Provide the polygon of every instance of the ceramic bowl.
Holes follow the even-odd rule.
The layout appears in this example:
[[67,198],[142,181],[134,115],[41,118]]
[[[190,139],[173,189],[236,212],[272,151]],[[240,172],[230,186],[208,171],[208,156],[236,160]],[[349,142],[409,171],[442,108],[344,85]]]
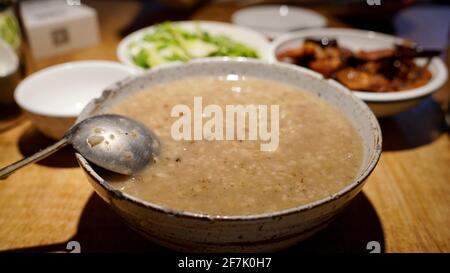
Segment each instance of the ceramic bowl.
[[[325,37],[331,37],[337,39],[339,44],[352,50],[375,50],[379,49],[392,48],[394,44],[405,41],[396,37],[371,31],[352,29],[328,28],[318,28],[299,31],[284,35],[275,40],[271,46],[270,61],[277,61],[276,55],[280,52],[290,48],[295,48],[302,44],[304,39],[308,37],[314,37],[318,38]],[[397,114],[415,106],[421,101],[436,91],[445,84],[448,74],[446,66],[440,58],[434,57],[428,67],[432,75],[431,80],[425,85],[421,87],[397,92],[373,92],[353,91],[355,95],[367,103],[377,117],[383,117]],[[417,63],[425,63],[424,59],[417,59]]]
[[14,50],[7,44],[0,39],[0,105],[4,106],[11,105],[14,101],[14,91],[15,87],[18,82],[20,77],[19,68],[19,59]]
[[234,24],[252,28],[262,33],[267,37],[274,39],[286,33],[300,29],[324,27],[327,25],[327,19],[321,14],[309,9],[301,8],[296,6],[282,5],[256,5],[240,9],[232,14],[231,20]]
[[15,91],[15,99],[17,103],[24,111],[27,116],[40,131],[47,136],[54,139],[60,139],[75,121],[77,116],[86,104],[92,99],[100,96],[103,90],[109,85],[123,79],[137,72],[133,69],[112,61],[78,61],[53,66],[39,71],[29,76],[18,85]]
[[285,210],[263,214],[243,216],[214,216],[177,210],[144,201],[114,189],[81,154],[76,154],[77,160],[97,193],[133,228],[146,237],[155,242],[176,250],[200,252],[257,252],[278,250],[296,244],[327,226],[358,193],[377,163],[381,150],[381,133],[376,118],[367,106],[347,89],[331,80],[323,79],[321,75],[302,68],[286,64],[273,64],[252,60],[209,59],[193,61],[185,64],[151,70],[135,78],[122,81],[107,89],[101,97],[90,102],[80,114],[78,121],[97,114],[107,113],[111,106],[133,94],[157,84],[162,84],[182,78],[196,76],[225,76],[229,74],[235,74],[267,79],[293,85],[319,96],[341,111],[351,122],[364,141],[364,157],[362,166],[358,175],[350,184],[335,194],[312,203]]
[[[212,35],[223,35],[229,37],[235,41],[240,42],[250,47],[256,51],[262,60],[268,60],[269,41],[261,34],[249,28],[239,26],[227,23],[208,21],[179,21],[173,23],[186,30],[193,31],[198,27]],[[139,70],[144,70],[144,69],[136,65],[133,61],[128,51],[130,44],[137,40],[141,40],[146,33],[152,33],[154,30],[154,26],[150,26],[134,32],[125,37],[120,43],[117,48],[117,57],[123,64],[128,65]],[[175,63],[182,63],[178,61]]]

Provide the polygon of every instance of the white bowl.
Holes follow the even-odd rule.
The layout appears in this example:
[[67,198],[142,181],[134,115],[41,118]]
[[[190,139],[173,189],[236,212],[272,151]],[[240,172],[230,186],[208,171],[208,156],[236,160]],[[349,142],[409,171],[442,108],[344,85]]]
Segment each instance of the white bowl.
[[[258,54],[262,60],[269,60],[268,52],[270,45],[266,38],[259,33],[248,28],[237,26],[231,24],[211,21],[180,21],[178,22],[173,22],[182,28],[193,32],[199,24],[201,29],[212,35],[224,35],[235,41],[240,42],[248,46],[257,51]],[[142,71],[143,69],[134,63],[131,56],[128,53],[129,46],[132,42],[140,40],[145,34],[154,32],[154,26],[150,26],[131,33],[122,40],[118,46],[116,54],[120,62],[127,65],[138,69]]]
[[301,29],[310,28],[325,27],[327,24],[327,19],[323,16],[315,11],[298,7],[285,5],[258,5],[241,9],[234,13],[231,20],[235,24],[251,28],[256,30],[271,38],[275,38],[285,33]]
[[77,116],[89,101],[101,95],[103,90],[110,85],[136,73],[134,69],[128,67],[112,61],[78,61],[53,66],[39,71],[31,75],[21,82],[17,87],[14,95],[17,103],[34,124],[42,133],[51,138],[58,139],[62,137],[67,129],[72,126]]
[[[341,46],[354,50],[374,50],[387,48],[391,48],[394,44],[404,42],[401,38],[370,31],[351,29],[326,28],[314,29],[303,30],[281,36],[272,43],[270,51],[270,61],[277,61],[276,54],[286,49],[298,47],[306,37],[329,37],[336,38]],[[428,68],[432,74],[431,80],[425,85],[421,87],[397,92],[382,92],[384,93],[373,92],[353,91],[355,95],[365,101],[376,115],[378,117],[393,115],[406,110],[416,105],[426,97],[436,91],[443,86],[447,79],[448,75],[447,68],[440,58],[436,57],[432,59]],[[425,60],[417,59],[419,63]]]
[[14,50],[7,44],[0,39],[0,105],[8,105],[14,102],[13,94],[15,85],[19,79],[19,60]]

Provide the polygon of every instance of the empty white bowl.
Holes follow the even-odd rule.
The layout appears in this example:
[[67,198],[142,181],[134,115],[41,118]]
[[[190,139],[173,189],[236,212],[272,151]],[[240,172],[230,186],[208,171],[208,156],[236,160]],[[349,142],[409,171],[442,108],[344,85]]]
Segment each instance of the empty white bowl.
[[19,79],[19,60],[16,54],[12,48],[7,44],[0,39],[0,105],[8,105],[14,102],[13,94],[15,85]]
[[285,33],[301,29],[324,27],[327,25],[327,21],[325,17],[315,11],[294,6],[282,5],[258,5],[244,8],[239,10],[233,14],[231,20],[235,24],[255,29],[270,38],[275,38]]
[[[328,37],[335,38],[341,46],[354,50],[374,50],[388,48],[392,48],[394,44],[403,42],[402,39],[392,36],[371,31],[352,29],[326,28],[321,28],[317,29],[311,29],[298,31],[293,33],[284,35],[273,42],[271,46],[271,61],[277,61],[276,54],[290,48],[295,48],[302,44],[304,39],[308,37]],[[365,101],[377,117],[382,117],[396,114],[406,110],[416,105],[425,98],[436,91],[445,84],[448,76],[447,68],[440,58],[434,57],[428,67],[432,75],[431,80],[425,85],[421,87],[412,89],[394,92],[374,92],[352,91],[356,96]],[[418,62],[425,61],[418,59]]]
[[101,95],[103,90],[110,85],[129,76],[133,75],[137,72],[131,68],[112,61],[78,61],[53,66],[39,71],[31,75],[21,82],[16,89],[14,94],[17,104],[23,109],[25,113],[34,124],[42,133],[51,138],[58,139],[62,137],[67,129],[72,126],[77,116],[89,101]]

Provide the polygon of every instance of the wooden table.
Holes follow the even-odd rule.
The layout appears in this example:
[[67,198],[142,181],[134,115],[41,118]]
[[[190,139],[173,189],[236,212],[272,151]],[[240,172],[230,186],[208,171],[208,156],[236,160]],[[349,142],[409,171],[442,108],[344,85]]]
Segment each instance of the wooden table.
[[[384,136],[384,151],[378,165],[363,191],[337,221],[324,231],[310,239],[288,250],[295,252],[366,252],[366,244],[370,241],[378,241],[385,252],[450,252],[450,143],[448,133],[443,131],[443,113],[436,102],[430,99],[413,110],[392,118],[380,120]],[[145,240],[125,226],[118,218],[94,193],[77,164],[70,149],[66,149],[39,163],[30,166],[0,183],[0,251],[65,251],[67,242],[73,240],[80,241],[82,252],[151,251],[167,251]],[[119,31],[125,27],[139,10],[139,3],[124,1],[92,1],[88,3],[98,9],[103,43],[95,47],[81,50],[66,55],[38,61],[33,60],[27,50],[26,57],[27,73],[32,72],[51,65],[67,61],[87,59],[105,59],[116,60],[115,49],[120,38]],[[26,118],[18,119],[15,126],[0,133],[0,165],[4,165],[31,153],[52,142],[36,131]],[[217,4],[199,8],[191,18],[227,21],[236,7],[231,4]],[[449,85],[442,93],[441,97],[448,97]],[[331,19],[331,26],[341,24]]]

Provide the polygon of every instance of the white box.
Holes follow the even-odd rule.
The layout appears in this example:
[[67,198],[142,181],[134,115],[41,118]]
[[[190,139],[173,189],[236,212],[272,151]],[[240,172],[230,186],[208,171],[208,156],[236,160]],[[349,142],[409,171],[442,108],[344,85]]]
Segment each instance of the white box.
[[21,2],[20,8],[23,25],[34,58],[43,58],[66,53],[76,49],[82,48],[95,45],[99,43],[99,33],[97,15],[95,9],[82,5],[77,5],[79,2],[72,0],[39,0],[37,1],[29,1]]

